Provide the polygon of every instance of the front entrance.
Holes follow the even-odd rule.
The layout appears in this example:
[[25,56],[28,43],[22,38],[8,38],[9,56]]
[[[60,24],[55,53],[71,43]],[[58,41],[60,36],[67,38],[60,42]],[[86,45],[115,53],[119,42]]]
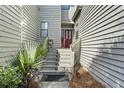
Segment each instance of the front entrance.
[[72,43],[72,37],[73,29],[62,29],[61,32],[61,47],[64,48],[70,48],[70,44]]

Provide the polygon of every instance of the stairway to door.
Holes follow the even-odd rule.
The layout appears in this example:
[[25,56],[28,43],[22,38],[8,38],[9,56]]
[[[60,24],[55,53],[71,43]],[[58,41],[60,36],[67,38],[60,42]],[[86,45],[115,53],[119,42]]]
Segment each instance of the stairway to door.
[[44,59],[42,69],[41,71],[43,75],[41,80],[42,82],[43,87],[42,85],[42,87],[46,88],[50,87],[48,88],[64,88],[68,87],[68,83],[69,79],[67,74],[64,72],[60,72],[58,69],[59,55],[56,49],[51,49],[53,50],[49,51],[47,57],[45,57],[45,61]]

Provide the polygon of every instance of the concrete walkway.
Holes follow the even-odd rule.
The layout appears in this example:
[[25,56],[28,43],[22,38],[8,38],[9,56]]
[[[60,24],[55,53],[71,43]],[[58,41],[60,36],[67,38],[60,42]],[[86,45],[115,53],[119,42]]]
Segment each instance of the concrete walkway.
[[68,88],[68,83],[69,85],[68,81],[59,82],[53,81],[44,81],[46,82],[42,82],[42,88]]
[[68,88],[69,83],[69,79],[67,75],[46,75],[48,76],[43,76],[42,79],[42,88]]

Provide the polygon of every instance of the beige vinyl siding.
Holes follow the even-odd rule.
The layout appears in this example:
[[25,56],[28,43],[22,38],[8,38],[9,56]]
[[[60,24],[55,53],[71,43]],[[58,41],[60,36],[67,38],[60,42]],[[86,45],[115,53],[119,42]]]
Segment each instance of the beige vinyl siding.
[[43,5],[38,7],[40,7],[40,22],[48,22],[48,37],[51,39],[53,39],[54,45],[54,47],[60,47],[61,45],[61,6],[57,5],[47,5],[43,6]]
[[80,23],[79,32],[81,39],[81,50],[80,63],[88,69],[94,77],[100,81],[105,84],[109,87],[124,87],[124,6],[104,5],[90,5],[88,6],[82,6],[82,9],[80,17]]
[[22,15],[23,15],[22,21],[23,19],[22,33],[23,31],[22,36],[23,41],[36,41],[37,39],[38,33],[39,35],[38,30],[39,30],[38,27],[39,22],[38,17],[39,19],[38,11],[39,13],[38,8],[38,7],[34,5],[25,5],[22,7],[23,11],[22,9],[23,13]]
[[73,38],[73,42],[74,44],[77,40],[76,35],[78,32],[78,40],[80,37],[79,31],[81,23],[80,22],[81,18],[80,20],[81,16],[80,18],[79,16],[75,22],[74,29],[74,34],[72,40]]
[[[10,59],[14,56],[15,56],[15,55],[20,47],[21,41],[23,42],[28,41],[33,42],[31,41],[36,41],[37,35],[38,30],[37,29],[38,16],[37,12],[38,10],[36,6],[24,6],[20,7],[22,6],[12,5],[1,5],[0,8],[0,64],[5,65],[6,65],[6,64],[5,60],[6,61]],[[22,18],[25,19],[24,22],[25,25],[22,25],[21,27]],[[23,12],[24,16],[22,14]]]
[[69,16],[69,10],[62,10],[61,13],[61,22],[64,23],[73,23],[70,17]]
[[2,6],[1,4],[0,9],[0,63],[3,64],[4,64],[4,62],[12,57],[13,54],[14,56],[16,52],[19,48],[19,44],[21,40],[20,41],[21,37],[21,23],[20,25],[21,21],[21,13],[20,6]]

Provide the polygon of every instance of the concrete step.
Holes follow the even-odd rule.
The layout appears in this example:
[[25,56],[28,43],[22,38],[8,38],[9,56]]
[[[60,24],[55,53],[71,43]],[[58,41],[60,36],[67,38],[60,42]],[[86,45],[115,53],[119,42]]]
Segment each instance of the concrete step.
[[58,52],[48,52],[48,55],[58,55]]
[[53,64],[57,65],[58,65],[58,63],[60,62],[56,61],[56,59],[54,60],[45,60],[41,63],[44,65],[55,65]]
[[41,63],[58,63],[58,61],[56,60],[46,60]]
[[51,50],[48,51],[50,52],[57,52],[59,50],[53,49]]
[[49,54],[46,56],[50,57],[48,56],[54,57],[58,57],[60,55],[56,54]]
[[47,63],[49,61],[55,61],[55,62],[60,60],[56,58],[57,59],[53,58],[48,58],[46,59]]
[[59,55],[55,52],[56,53],[51,52],[51,53],[46,54],[49,56],[55,56]]
[[56,52],[48,52],[47,56],[48,55],[54,55],[55,56],[59,54]]
[[61,72],[57,70],[41,70],[40,73],[42,73],[44,75],[65,75],[65,72],[61,71]]
[[56,62],[52,61],[54,62],[44,62],[42,63],[43,67],[45,65],[59,65],[57,61]]
[[58,82],[63,81],[69,81],[69,79],[68,75],[43,75],[42,80],[43,81],[60,81]]
[[54,56],[47,56],[46,59],[58,59],[58,57]]
[[48,56],[43,58],[45,59],[43,60],[56,60],[60,59],[56,56]]
[[52,65],[46,64],[48,65],[43,65],[43,68],[54,68],[59,67],[55,64],[56,65]]
[[57,59],[45,59],[46,61],[41,62],[44,63],[55,63],[60,61]]
[[41,70],[58,70],[58,67],[42,67]]

